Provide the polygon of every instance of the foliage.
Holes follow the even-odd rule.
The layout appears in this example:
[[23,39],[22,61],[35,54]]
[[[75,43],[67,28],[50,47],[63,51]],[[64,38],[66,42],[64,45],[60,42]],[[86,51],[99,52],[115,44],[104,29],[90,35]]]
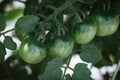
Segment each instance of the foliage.
[[[71,59],[74,55],[78,54],[81,59],[86,62],[92,64],[92,68],[94,66],[99,68],[105,66],[110,66],[113,64],[118,63],[118,66],[114,74],[108,76],[106,80],[118,80],[120,72],[120,30],[119,25],[120,21],[119,17],[120,13],[119,9],[120,7],[120,0],[58,0],[60,1],[52,0],[26,0],[25,2],[21,0],[14,0],[24,4],[25,4],[25,9],[14,9],[7,12],[5,8],[9,5],[13,5],[11,4],[15,1],[13,0],[4,0],[0,2],[0,38],[4,37],[0,41],[0,79],[3,80],[93,80],[91,76],[91,68],[88,68],[86,63],[77,63],[73,69],[70,65]],[[14,29],[12,29],[5,31],[6,27],[6,22],[14,19],[18,18],[15,24]],[[19,49],[18,46],[14,41],[12,36],[8,36],[5,34],[10,32],[15,31],[15,37],[19,39],[21,43]],[[13,51],[11,56],[5,60],[5,56],[7,53],[6,49]],[[71,75],[66,72],[68,68],[74,73]],[[19,18],[17,17],[22,16]]]

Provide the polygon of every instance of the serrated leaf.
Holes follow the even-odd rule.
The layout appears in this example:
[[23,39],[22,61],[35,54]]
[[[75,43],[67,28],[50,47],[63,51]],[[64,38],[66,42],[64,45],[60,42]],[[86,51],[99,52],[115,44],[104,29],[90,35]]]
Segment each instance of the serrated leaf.
[[72,76],[72,79],[75,80],[92,80],[90,76],[91,74],[90,70],[87,68],[87,64],[82,63],[78,63],[78,65],[77,63],[74,69],[74,72]]
[[94,64],[100,61],[102,58],[101,52],[95,45],[91,44],[84,44],[86,45],[82,45],[81,50],[82,53],[80,55],[81,59],[87,62],[93,63]]
[[72,80],[72,76],[71,78],[70,74],[68,74],[65,76],[65,80]]
[[62,72],[62,70],[60,69],[63,63],[63,60],[59,58],[54,58],[52,61],[48,62],[48,63],[43,74],[39,76],[39,80],[61,80]]
[[11,50],[15,50],[17,46],[16,44],[10,36],[6,36],[4,40],[4,46],[9,49]]
[[24,16],[18,19],[15,25],[15,30],[17,37],[22,39],[23,37],[33,31],[34,31],[35,27],[38,23],[39,19],[40,18],[34,15],[27,15],[25,16]]
[[6,26],[6,22],[5,21],[4,16],[0,15],[0,31],[3,31],[4,30]]
[[1,64],[4,60],[4,57],[6,53],[5,47],[4,47],[3,43],[0,42],[0,62]]

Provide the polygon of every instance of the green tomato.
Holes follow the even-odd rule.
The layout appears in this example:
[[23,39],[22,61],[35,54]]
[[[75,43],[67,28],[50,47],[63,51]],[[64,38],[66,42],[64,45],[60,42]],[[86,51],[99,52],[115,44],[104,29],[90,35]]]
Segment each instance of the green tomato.
[[39,19],[40,18],[34,15],[26,15],[21,17],[16,21],[15,28],[15,33],[18,39],[22,41],[25,37],[25,36],[30,34],[30,33],[34,32],[36,26],[37,26]]
[[27,38],[23,40],[19,50],[19,54],[22,59],[26,62],[31,64],[35,64],[38,63],[43,60],[46,56],[46,50],[45,46],[41,43],[34,40],[31,40]]
[[88,18],[82,22],[81,23],[77,23],[74,27],[72,27],[71,35],[72,35],[75,41],[76,42],[80,44],[84,44],[88,43],[95,37],[97,30],[96,24],[94,20],[92,20],[92,17],[90,17]]
[[48,50],[48,54],[53,57],[58,57],[63,58],[63,59],[68,57],[72,52],[74,44],[74,41],[73,40],[70,36],[66,35],[62,35],[64,36],[58,36],[53,39],[47,44]]
[[110,13],[106,12],[99,12],[95,13],[94,17],[95,15],[95,19],[97,26],[98,30],[97,28],[97,36],[107,36],[111,35],[116,32],[119,26],[119,16],[117,16],[113,14],[112,14],[109,12]]

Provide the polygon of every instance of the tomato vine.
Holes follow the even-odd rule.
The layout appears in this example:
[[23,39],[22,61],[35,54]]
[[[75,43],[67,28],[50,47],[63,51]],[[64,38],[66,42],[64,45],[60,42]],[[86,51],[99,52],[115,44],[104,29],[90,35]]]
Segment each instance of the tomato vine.
[[[58,2],[55,0],[25,0],[27,1],[21,0],[3,0],[0,4],[0,38],[4,37],[3,41],[0,41],[0,70],[4,70],[7,74],[1,78],[0,74],[0,79],[8,79],[21,80],[22,78],[26,78],[23,80],[94,80],[91,76],[91,69],[88,69],[87,64],[83,63],[76,63],[74,68],[71,68],[70,64],[73,56],[78,55],[80,59],[81,59],[87,63],[90,63],[94,66],[98,68],[105,66],[112,65],[118,63],[117,68],[114,73],[107,78],[107,79],[115,80],[119,78],[120,71],[120,50],[119,52],[120,44],[120,38],[118,38],[120,33],[120,27],[119,29],[120,20],[119,18],[120,14],[119,7],[120,1],[106,0],[107,1],[101,0],[59,0]],[[6,21],[6,15],[9,12],[4,9],[9,4],[14,3],[12,2],[17,1],[25,5],[23,15],[19,18],[17,20],[14,28],[9,30],[5,31],[5,28],[7,28]],[[14,37],[18,38],[21,43],[19,48],[17,50],[18,45],[14,41],[12,36],[8,36],[5,34],[10,32],[15,30]],[[6,48],[13,51],[11,56],[5,60],[5,56],[7,53]],[[27,74],[26,66],[28,66],[31,71],[31,74]],[[72,70],[72,74],[68,73],[67,75],[67,69]],[[13,11],[12,16],[16,15],[18,11]],[[5,65],[5,71],[3,68]],[[20,73],[17,76],[16,73]],[[67,66],[62,66],[65,64]],[[60,69],[63,68],[64,70]]]

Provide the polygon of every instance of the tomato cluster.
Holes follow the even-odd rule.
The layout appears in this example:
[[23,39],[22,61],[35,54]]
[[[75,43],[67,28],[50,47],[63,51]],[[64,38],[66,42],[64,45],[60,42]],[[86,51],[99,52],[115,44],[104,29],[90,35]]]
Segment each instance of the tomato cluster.
[[80,23],[75,23],[77,24],[73,26],[75,27],[71,27],[70,30],[71,30],[70,33],[75,41],[76,42],[80,44],[84,44],[88,43],[93,40],[94,37],[97,36],[102,37],[109,36],[115,33],[117,30],[119,26],[119,16],[117,16],[113,14],[106,12],[95,12],[93,13],[92,13],[85,18],[87,19],[85,19]]
[[[22,59],[26,62],[31,64],[35,64],[38,63],[44,59],[47,55],[47,54],[51,56],[52,57],[60,57],[64,59],[68,57],[72,53],[74,45],[74,42],[80,44],[85,44],[90,42],[95,38],[93,37],[98,36],[103,37],[111,35],[117,31],[119,24],[119,16],[117,16],[113,14],[108,13],[103,11],[104,12],[97,12],[93,13],[91,12],[88,16],[87,14],[86,18],[81,21],[75,22],[75,20],[66,19],[68,20],[65,22],[64,22],[66,27],[68,31],[66,34],[59,35],[55,34],[49,36],[49,39],[48,36],[50,32],[51,34],[52,33],[50,30],[48,34],[44,35],[46,38],[44,42],[38,41],[37,41],[36,37],[34,41],[34,38],[26,38],[22,40],[22,43],[19,50],[19,54]],[[25,37],[24,35],[30,35],[27,33],[30,33],[33,30],[34,33],[34,27],[31,26],[30,30],[24,33],[17,30],[21,27],[16,26],[15,28],[17,34],[19,31],[20,36],[21,34],[22,36],[23,34],[22,38]],[[35,17],[36,20],[33,21],[37,22],[38,18]],[[17,37],[21,39],[21,37],[17,35]],[[32,22],[32,21],[28,23],[31,24]],[[56,29],[54,29],[55,31],[58,32]],[[25,20],[27,20],[26,18]],[[30,18],[30,15],[29,16]],[[20,20],[19,21],[20,23]],[[32,27],[32,30],[31,29]]]

